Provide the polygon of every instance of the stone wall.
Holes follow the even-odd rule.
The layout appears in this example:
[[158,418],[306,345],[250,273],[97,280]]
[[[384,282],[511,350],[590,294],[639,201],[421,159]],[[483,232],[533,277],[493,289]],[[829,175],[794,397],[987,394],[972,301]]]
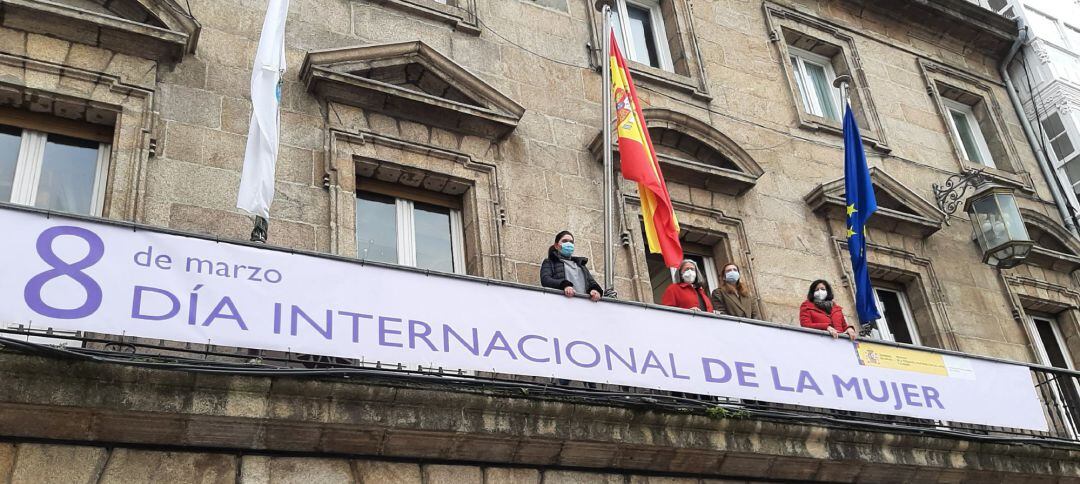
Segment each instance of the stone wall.
[[[577,253],[590,259],[597,274],[603,271],[601,163],[587,148],[600,132],[600,76],[595,72],[598,19],[587,0],[557,2],[557,8],[519,0],[461,3],[462,16],[420,9],[424,1],[303,0],[292,3],[287,25],[287,70],[282,91],[282,136],[270,243],[353,256],[355,159],[371,156],[395,163],[461,176],[476,187],[465,195],[467,266],[471,274],[537,285],[539,263],[553,233],[566,228],[578,235]],[[963,168],[935,96],[927,95],[944,71],[983,91],[995,107],[1005,149],[1018,172],[998,174],[1017,187],[1022,207],[1054,219],[1057,214],[995,69],[1003,48],[988,48],[965,37],[926,31],[919,16],[893,15],[869,2],[826,0],[721,3],[673,0],[664,5],[670,40],[680,57],[676,74],[636,65],[642,103],[652,109],[669,110],[705,123],[743,150],[764,172],[753,187],[737,197],[673,181],[669,187],[685,226],[727,241],[718,250],[742,264],[766,319],[793,325],[808,282],[821,277],[838,284],[841,304],[851,307],[841,222],[815,214],[803,199],[813,188],[842,177],[842,137],[825,123],[806,123],[784,68],[781,28],[799,29],[841,44],[854,72],[860,115],[874,131],[867,158],[922,200],[932,200],[931,186]],[[0,27],[0,55],[9,56],[0,79],[34,95],[51,93],[118,105],[119,117],[105,216],[244,240],[252,223],[234,207],[250,113],[249,76],[265,3],[251,0],[192,0],[191,12],[201,25],[196,49],[176,62],[138,58],[35,33]],[[421,41],[525,108],[517,127],[503,139],[464,134],[321,98],[301,82],[299,69],[309,51],[414,40]],[[914,311],[927,342],[944,348],[1030,361],[1033,357],[1023,325],[1015,317],[1030,308],[1016,301],[1021,288],[982,263],[963,212],[926,239],[875,229],[867,235],[871,244],[919,267],[905,283],[921,288],[908,298],[926,303]],[[617,249],[616,286],[623,298],[649,301],[651,296],[633,184],[621,184],[618,231],[627,233],[631,245]],[[1077,275],[1024,267],[1004,273],[1047,283],[1064,303],[1066,334],[1077,334],[1070,315],[1080,303]],[[92,83],[67,81],[72,69],[106,78],[136,95],[112,100]],[[376,138],[413,146],[407,155],[371,141]]]
[[687,409],[677,411],[616,399],[598,401],[596,396],[550,395],[476,382],[420,380],[383,374],[333,378],[210,374],[94,362],[80,362],[1,351],[0,360],[0,478],[19,482],[299,482],[459,482],[515,482],[542,477],[544,482],[716,482],[708,479],[753,479],[840,482],[1073,482],[1080,477],[1080,453],[1075,446],[1046,441],[1000,440],[935,432],[931,429],[906,430],[896,423],[881,426],[851,425],[824,415],[782,418],[773,412],[718,417]]
[[661,477],[633,474],[586,471],[469,465],[454,465],[360,459],[161,451],[134,449],[23,443],[19,444],[0,444],[0,482],[14,484],[129,484],[153,482],[167,482],[175,484],[301,484],[316,482],[322,484],[571,484],[591,483],[670,484],[738,484],[752,481],[729,479],[704,479],[689,477]]

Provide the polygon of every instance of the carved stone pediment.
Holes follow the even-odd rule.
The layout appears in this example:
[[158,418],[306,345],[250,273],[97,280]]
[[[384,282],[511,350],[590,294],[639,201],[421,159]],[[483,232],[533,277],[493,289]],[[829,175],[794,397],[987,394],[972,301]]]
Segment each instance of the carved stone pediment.
[[496,139],[504,137],[515,128],[525,111],[523,107],[452,60],[420,41],[413,41],[309,52],[301,68],[300,77],[310,91],[326,99],[457,132]]
[[93,0],[76,2],[69,0],[4,0],[0,5],[0,17],[3,27],[45,34],[71,41],[95,46],[116,52],[159,61],[178,62],[188,53],[194,53],[202,26],[173,0]]
[[1068,274],[1080,269],[1080,241],[1057,222],[1043,214],[1022,208],[1021,213],[1030,238],[1035,244],[1023,263]]
[[[764,172],[760,165],[744,150],[728,137],[705,122],[685,114],[665,109],[643,109],[643,115],[664,176],[666,180],[734,196],[740,195],[753,187]],[[602,156],[602,133],[590,144],[589,149],[598,160]],[[617,150],[617,140],[613,137],[613,150]]]
[[[873,167],[869,170],[879,209],[868,219],[868,225],[887,231],[925,238],[940,230],[945,220],[945,215],[934,205],[877,167]],[[812,190],[804,199],[816,213],[840,220],[846,220],[845,178],[840,178],[831,182],[819,185]]]

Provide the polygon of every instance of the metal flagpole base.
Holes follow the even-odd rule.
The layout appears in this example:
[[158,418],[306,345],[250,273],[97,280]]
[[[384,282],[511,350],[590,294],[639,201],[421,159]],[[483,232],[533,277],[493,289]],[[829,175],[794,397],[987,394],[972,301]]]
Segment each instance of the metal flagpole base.
[[614,10],[614,4],[615,4],[614,0],[596,0],[594,6],[599,11],[603,11],[603,7],[606,6]]
[[268,230],[268,220],[260,216],[256,216],[254,226],[250,236],[250,241],[258,243],[266,243]]

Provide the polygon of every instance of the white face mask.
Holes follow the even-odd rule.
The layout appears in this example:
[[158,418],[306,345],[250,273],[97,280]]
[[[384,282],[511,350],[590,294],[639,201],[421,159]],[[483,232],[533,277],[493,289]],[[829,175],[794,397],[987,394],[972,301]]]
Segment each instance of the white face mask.
[[729,270],[725,275],[725,280],[730,283],[734,284],[738,282],[740,277],[740,273],[736,270]]
[[696,273],[693,269],[689,269],[682,272],[682,277],[683,281],[687,283],[691,283],[695,282],[696,278]]
[[820,301],[824,301],[828,294],[826,290],[822,289],[819,289],[814,292],[814,296],[815,300]]

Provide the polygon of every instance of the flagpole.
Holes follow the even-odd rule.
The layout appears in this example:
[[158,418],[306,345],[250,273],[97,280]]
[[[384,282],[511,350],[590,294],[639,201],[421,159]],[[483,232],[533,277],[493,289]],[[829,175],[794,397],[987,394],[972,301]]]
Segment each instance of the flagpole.
[[[849,92],[849,84],[852,79],[851,76],[845,74],[836,77],[832,84],[840,90],[842,101],[846,104],[842,107],[845,109],[850,105]],[[844,116],[842,112],[840,116]]]
[[610,41],[611,33],[611,0],[596,0],[596,7],[601,11],[602,19],[602,29],[601,40],[603,45],[601,62],[602,72],[603,138],[603,166],[604,174],[603,183],[604,205],[604,279],[606,287],[605,295],[614,290],[614,278],[613,201],[613,189],[614,185],[612,151],[611,147],[612,141],[611,127],[612,123],[611,62],[610,63],[611,49]]

